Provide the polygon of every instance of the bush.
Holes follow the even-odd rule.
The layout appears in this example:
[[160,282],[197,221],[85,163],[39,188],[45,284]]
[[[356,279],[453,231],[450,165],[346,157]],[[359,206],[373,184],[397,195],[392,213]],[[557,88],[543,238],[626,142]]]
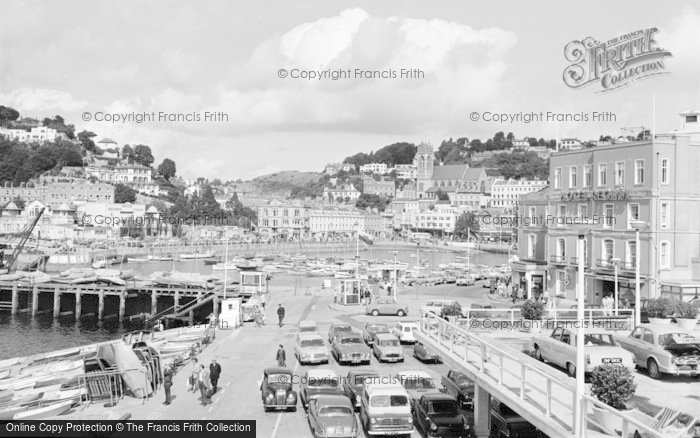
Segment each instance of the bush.
[[531,320],[542,320],[544,313],[544,307],[543,302],[529,299],[524,302],[522,306],[521,313],[524,319]]
[[676,317],[684,319],[695,319],[698,315],[698,309],[690,303],[681,301],[676,304]]
[[594,368],[591,377],[591,392],[598,400],[616,409],[621,410],[628,409],[628,404],[635,394],[636,388],[633,375],[627,367],[614,365],[601,365]]
[[448,316],[457,316],[461,317],[463,315],[462,311],[462,307],[459,303],[455,302],[451,304],[442,308],[441,315],[443,318],[447,319]]
[[676,301],[668,298],[660,297],[662,298],[648,299],[646,309],[647,307],[648,317],[653,318],[668,318],[672,316],[676,311],[677,303]]

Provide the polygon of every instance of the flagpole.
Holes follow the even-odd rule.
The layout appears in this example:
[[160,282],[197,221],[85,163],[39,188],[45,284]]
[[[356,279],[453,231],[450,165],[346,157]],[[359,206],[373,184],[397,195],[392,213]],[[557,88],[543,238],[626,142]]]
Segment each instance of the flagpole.
[[359,221],[355,223],[357,228],[356,233],[356,276],[359,280]]

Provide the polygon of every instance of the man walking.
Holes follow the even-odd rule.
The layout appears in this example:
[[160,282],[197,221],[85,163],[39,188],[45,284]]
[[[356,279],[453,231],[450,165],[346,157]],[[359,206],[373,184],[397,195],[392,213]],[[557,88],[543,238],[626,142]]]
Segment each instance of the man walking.
[[196,392],[198,385],[199,373],[201,368],[198,362],[197,358],[193,358],[192,361],[191,373],[189,378],[189,382],[188,391]]
[[278,306],[277,312],[279,320],[279,327],[282,327],[283,323],[283,320],[285,316],[285,309],[282,305],[281,302]]
[[282,344],[280,344],[277,353],[276,357],[278,364],[279,367],[285,367],[286,365],[286,353],[284,349]]
[[172,370],[169,368],[165,370],[164,376],[164,380],[163,385],[165,393],[165,400],[164,405],[169,405],[171,401],[171,397],[172,375]]
[[206,369],[204,365],[200,365],[199,379],[198,383],[202,401],[202,405],[205,406],[211,402],[210,399],[211,384],[210,379],[210,374],[208,369]]
[[221,366],[217,363],[216,359],[212,359],[210,366],[210,377],[212,388],[212,394],[216,394],[218,381],[221,373]]

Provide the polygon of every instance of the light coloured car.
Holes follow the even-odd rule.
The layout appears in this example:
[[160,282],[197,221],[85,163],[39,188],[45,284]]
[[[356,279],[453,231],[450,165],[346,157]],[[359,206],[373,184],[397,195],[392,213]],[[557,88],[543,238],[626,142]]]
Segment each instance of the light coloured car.
[[418,329],[418,324],[414,323],[399,322],[392,328],[391,333],[392,334],[403,343],[415,343],[416,339],[413,332]]
[[402,317],[408,314],[408,309],[406,305],[399,304],[392,298],[379,298],[374,300],[366,306],[366,314],[370,314],[374,316],[385,315],[394,315]]
[[381,362],[403,362],[404,358],[403,349],[399,340],[394,336],[388,333],[378,333],[375,337],[375,341],[373,345],[373,352],[375,357]]
[[369,349],[365,344],[360,333],[351,332],[353,333],[338,333],[334,338],[331,348],[332,353],[336,360],[340,364],[369,364],[371,353]]
[[648,370],[649,376],[655,379],[660,379],[666,374],[678,376],[683,375],[696,377],[700,376],[700,336],[689,332],[674,324],[662,324],[644,323],[638,325],[629,336],[616,338],[620,346],[632,354],[637,365]]
[[329,352],[322,337],[317,332],[303,332],[298,335],[294,350],[295,355],[300,364],[327,364],[329,361]]
[[328,437],[341,438],[355,438],[359,436],[360,430],[359,424],[354,414],[354,408],[348,398],[344,396],[334,395],[319,395],[315,399],[311,400],[308,411],[308,420],[311,431],[315,438],[324,438]]
[[379,333],[389,333],[389,329],[386,324],[376,323],[367,323],[363,331],[363,338],[366,344],[371,347],[374,341],[375,335]]
[[438,300],[432,300],[427,302],[425,306],[421,307],[422,310],[434,313],[439,316],[442,314],[442,309],[445,307],[458,302],[454,300],[448,300],[440,299]]
[[475,278],[471,275],[468,275],[464,276],[458,277],[455,283],[456,286],[471,286],[475,284]]
[[[586,361],[585,373],[590,373],[596,366],[610,364],[627,367],[633,372],[635,368],[633,355],[620,346],[614,338],[614,334],[604,329],[589,328],[585,330],[585,340],[584,349]],[[556,327],[549,336],[539,335],[533,337],[535,356],[539,361],[547,361],[561,367],[565,368],[570,376],[576,377],[576,345],[578,329]]]
[[399,382],[374,382],[365,384],[360,406],[360,420],[364,426],[369,436],[384,435],[400,435],[409,436],[415,431],[411,410],[408,393]]
[[424,371],[414,370],[416,371],[402,371],[397,373],[396,378],[408,393],[412,400],[419,400],[423,395],[433,393],[441,393],[430,375]]
[[299,333],[313,332],[318,333],[318,328],[316,322],[311,320],[304,320],[299,323]]
[[351,325],[347,323],[332,323],[329,329],[328,336],[328,340],[329,344],[332,344],[335,336],[340,333],[352,333],[353,329]]

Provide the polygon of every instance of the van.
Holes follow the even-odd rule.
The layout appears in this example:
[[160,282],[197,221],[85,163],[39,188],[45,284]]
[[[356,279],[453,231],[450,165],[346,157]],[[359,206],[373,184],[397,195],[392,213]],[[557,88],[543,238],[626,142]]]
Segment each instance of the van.
[[381,435],[410,435],[415,431],[411,410],[408,393],[398,381],[387,382],[380,382],[378,378],[372,380],[366,380],[360,407],[360,420],[370,436]]
[[400,342],[405,343],[414,343],[417,341],[415,337],[413,332],[418,329],[418,325],[415,323],[398,322],[392,329],[391,334],[397,338]]
[[399,340],[394,335],[387,333],[376,333],[372,348],[375,356],[380,362],[403,362],[404,360],[403,350]]

